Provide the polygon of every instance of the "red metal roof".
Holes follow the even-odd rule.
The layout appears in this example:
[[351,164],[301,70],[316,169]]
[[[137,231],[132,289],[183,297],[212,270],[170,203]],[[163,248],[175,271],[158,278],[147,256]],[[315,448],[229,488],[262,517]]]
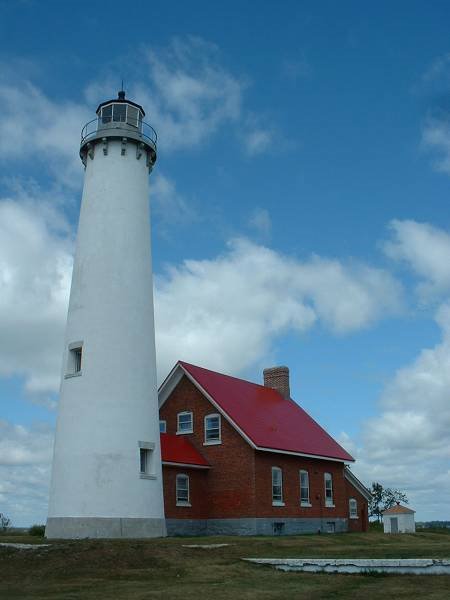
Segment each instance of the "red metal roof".
[[297,404],[292,400],[283,398],[276,390],[186,363],[181,361],[177,363],[190,375],[257,447],[330,458],[347,462],[354,460],[328,433]]
[[178,436],[165,433],[160,433],[162,461],[168,463],[175,463],[200,467],[208,467],[210,466],[206,459],[202,456],[185,436]]

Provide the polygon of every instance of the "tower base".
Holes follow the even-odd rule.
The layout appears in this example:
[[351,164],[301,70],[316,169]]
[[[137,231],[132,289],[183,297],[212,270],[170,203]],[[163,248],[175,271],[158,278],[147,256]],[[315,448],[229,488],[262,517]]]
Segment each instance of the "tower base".
[[166,523],[164,518],[117,518],[113,517],[109,518],[97,517],[52,517],[47,520],[45,536],[50,539],[71,539],[94,538],[145,538],[164,537],[167,535],[166,530]]

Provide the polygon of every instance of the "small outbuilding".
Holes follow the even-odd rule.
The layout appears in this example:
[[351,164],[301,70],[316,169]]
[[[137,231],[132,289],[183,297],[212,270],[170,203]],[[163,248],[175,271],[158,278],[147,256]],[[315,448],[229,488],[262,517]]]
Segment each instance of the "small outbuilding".
[[390,533],[394,534],[399,533],[415,533],[415,511],[398,503],[390,509],[383,511],[383,515],[384,533]]

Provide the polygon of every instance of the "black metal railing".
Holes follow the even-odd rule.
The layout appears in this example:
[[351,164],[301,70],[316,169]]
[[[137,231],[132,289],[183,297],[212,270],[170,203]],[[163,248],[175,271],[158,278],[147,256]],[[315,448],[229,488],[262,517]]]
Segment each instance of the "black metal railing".
[[83,126],[81,133],[81,145],[89,141],[89,139],[97,135],[101,136],[103,132],[111,134],[114,129],[120,129],[124,131],[124,125],[127,125],[126,130],[138,135],[146,140],[150,141],[154,148],[156,149],[157,141],[157,132],[147,123],[140,120],[136,127],[136,120],[130,120],[130,119],[122,121],[110,121],[105,123],[103,118],[99,117],[90,121]]

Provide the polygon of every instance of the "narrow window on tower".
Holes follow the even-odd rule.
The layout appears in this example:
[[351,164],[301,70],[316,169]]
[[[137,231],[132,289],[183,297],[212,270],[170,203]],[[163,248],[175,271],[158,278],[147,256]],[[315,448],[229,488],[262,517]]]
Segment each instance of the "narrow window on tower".
[[82,371],[83,355],[83,342],[76,342],[69,344],[68,351],[67,365],[65,377],[67,378],[81,375]]
[[139,441],[139,457],[140,479],[156,479],[156,475],[154,472],[154,450],[155,446],[154,443],[149,442]]

